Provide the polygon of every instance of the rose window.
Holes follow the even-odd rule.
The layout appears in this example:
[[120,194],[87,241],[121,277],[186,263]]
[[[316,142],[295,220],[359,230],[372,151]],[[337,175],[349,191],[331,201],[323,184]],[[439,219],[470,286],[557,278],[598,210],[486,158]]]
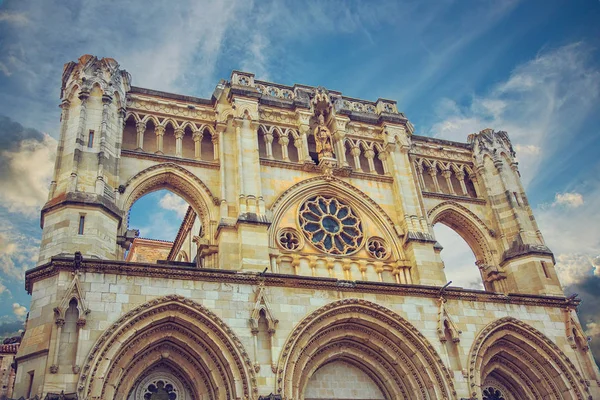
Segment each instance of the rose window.
[[152,382],[146,387],[143,397],[144,400],[178,400],[177,390],[172,384],[160,379]]
[[376,237],[371,237],[368,241],[366,247],[369,254],[373,257],[377,259],[382,260],[388,258],[389,254],[388,247],[386,243],[382,238]]
[[317,196],[309,199],[301,206],[299,213],[299,222],[304,234],[311,243],[318,249],[331,254],[347,254],[355,252],[361,245],[363,241],[363,237],[361,221],[351,208],[342,202],[334,198],[321,196]]
[[289,228],[285,228],[280,230],[278,234],[278,241],[281,247],[287,250],[297,250],[303,247],[303,240],[295,229]]

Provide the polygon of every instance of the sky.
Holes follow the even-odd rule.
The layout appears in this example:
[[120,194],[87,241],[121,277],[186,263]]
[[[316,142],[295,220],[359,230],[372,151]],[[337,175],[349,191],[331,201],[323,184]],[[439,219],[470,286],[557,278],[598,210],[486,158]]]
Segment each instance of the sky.
[[[600,132],[600,0],[518,0],[302,1],[172,1],[0,0],[0,225],[0,337],[21,330],[30,302],[23,285],[24,272],[35,265],[40,239],[39,212],[47,197],[59,129],[59,96],[62,65],[87,53],[116,59],[133,77],[133,85],[209,99],[219,79],[228,79],[233,68],[256,73],[257,78],[291,85],[297,83],[326,87],[352,97],[375,100],[379,97],[398,100],[398,107],[414,123],[416,134],[460,141],[486,127],[507,131],[517,152],[521,174],[534,215],[557,262],[556,267],[567,294],[578,293],[583,302],[578,311],[596,356],[600,356],[600,230]],[[129,222],[145,236],[171,240],[186,207],[181,199],[161,190],[144,197],[135,205]],[[435,226],[448,276],[457,286],[476,287],[481,284],[470,249],[453,231],[442,226]],[[144,216],[149,207],[159,211],[152,221]]]

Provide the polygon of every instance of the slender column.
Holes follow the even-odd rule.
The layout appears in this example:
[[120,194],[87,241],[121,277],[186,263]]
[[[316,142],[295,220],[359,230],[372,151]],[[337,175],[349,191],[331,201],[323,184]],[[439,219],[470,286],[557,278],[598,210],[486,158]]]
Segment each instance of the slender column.
[[79,318],[76,323],[77,329],[77,341],[75,358],[74,363],[72,368],[74,374],[79,374],[80,370],[79,360],[81,352],[81,332],[83,328],[86,324],[86,319],[84,318]]
[[299,127],[301,142],[302,140],[303,158],[301,161],[312,163],[312,160],[309,153],[308,142],[308,136],[310,129],[309,125],[303,124]]
[[281,145],[282,149],[283,160],[285,161],[289,161],[288,147],[287,147],[289,143],[289,137],[283,135],[279,137],[279,144]]
[[360,161],[360,156],[361,152],[360,148],[357,144],[356,146],[352,146],[350,152],[353,157],[354,162],[356,171],[362,172],[362,167]]
[[[89,96],[89,91],[83,90],[79,93],[79,98],[81,102],[80,112],[76,142],[75,150],[81,149],[83,144],[84,138],[84,132],[86,124],[86,114],[87,100]],[[73,166],[71,174],[70,187],[70,191],[77,191],[77,185],[78,169],[81,156],[81,151],[74,151],[74,159]]]
[[480,191],[478,181],[478,177],[476,173],[471,173],[470,175],[469,173],[469,178],[472,182],[476,193],[476,197],[480,197]]
[[136,123],[137,141],[137,150],[143,151],[144,141],[144,135],[146,128],[146,123],[141,121]]
[[219,168],[220,176],[220,191],[221,199],[220,210],[221,218],[226,218],[228,215],[228,206],[226,198],[226,185],[225,166],[222,164],[225,159],[223,146],[218,146],[219,138],[222,134],[223,136],[227,126],[225,123],[217,123],[216,130],[215,134],[212,137],[213,146],[215,146],[215,141],[217,144],[216,149],[220,152],[215,154],[215,160],[221,160],[220,170]]
[[274,139],[272,132],[266,132],[264,135],[266,154],[267,158],[271,159],[275,158],[273,156],[272,149],[273,137]]
[[464,196],[468,196],[468,192],[466,187],[464,179],[465,179],[465,174],[463,171],[459,171],[455,173],[455,174],[460,184],[463,197]]
[[62,329],[66,321],[62,318],[58,318],[54,321],[57,327],[57,335],[55,343],[55,347],[53,357],[53,363],[50,368],[50,372],[54,374],[58,372],[58,360],[60,349],[60,343],[61,339]]
[[437,177],[437,168],[433,167],[431,168],[429,168],[428,172],[430,175],[433,181],[435,190],[437,193],[441,192],[439,185],[439,183]]
[[218,161],[222,155],[220,151],[219,140],[219,136],[218,134],[214,134],[211,139],[213,146],[214,161]]
[[347,166],[349,165],[346,159],[345,154],[344,143],[345,135],[345,131],[341,130],[336,130],[333,137],[335,141],[334,145],[335,149],[336,157],[338,161],[338,165],[341,167]]
[[389,168],[387,163],[388,153],[385,151],[381,151],[383,152],[378,153],[378,157],[380,161],[381,160],[384,172],[384,175],[390,175],[390,173]]
[[445,178],[450,194],[456,194],[452,185],[451,178],[452,171],[448,169],[442,171],[442,176]]
[[375,172],[374,159],[375,154],[374,150],[370,149],[366,149],[368,150],[365,150],[364,154],[368,162],[369,167],[369,171],[370,173],[374,173]]
[[298,157],[297,157],[300,163],[305,158],[303,150],[303,142],[301,137],[299,137],[294,139],[294,145],[296,149]]
[[423,176],[423,168],[422,164],[416,163],[415,164],[416,168],[418,177],[418,180],[422,191],[426,191],[427,190],[425,184],[425,182]]
[[195,153],[195,159],[200,161],[201,157],[201,142],[203,138],[203,132],[200,130],[198,130],[193,132],[193,136]]
[[109,108],[112,101],[112,96],[103,93],[102,99],[103,107],[101,124],[100,135],[100,150],[98,154],[98,166],[96,184],[96,194],[103,194],[105,182],[104,181],[104,161],[106,157],[106,142]]
[[182,140],[184,133],[184,132],[183,128],[177,128],[176,130],[175,128],[176,148],[176,157],[182,157]]
[[156,154],[162,155],[163,153],[163,139],[165,131],[165,127],[160,125],[155,126],[155,131],[157,143],[157,149]]
[[61,110],[61,130],[59,142],[57,149],[57,153],[55,161],[55,165],[52,182],[51,181],[48,199],[53,199],[56,188],[58,177],[58,173],[61,168],[62,159],[64,150],[65,137],[68,125],[70,101],[66,99],[62,101],[60,106]]

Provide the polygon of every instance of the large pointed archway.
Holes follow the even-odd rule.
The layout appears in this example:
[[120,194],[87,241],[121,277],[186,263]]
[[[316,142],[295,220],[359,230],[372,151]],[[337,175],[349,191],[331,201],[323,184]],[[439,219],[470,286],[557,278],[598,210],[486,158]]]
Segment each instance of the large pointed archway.
[[[99,339],[87,358],[88,362],[83,369],[79,384],[80,395],[84,398],[107,399],[126,399],[144,389],[139,386],[152,374],[158,372],[175,377],[171,379],[171,386],[179,386],[178,390],[189,400],[247,398],[256,395],[256,379],[254,370],[248,367],[251,363],[241,342],[220,318],[200,304],[181,296],[172,295],[152,300],[130,311],[109,327]],[[168,383],[168,378],[162,378],[163,391]]]
[[278,363],[277,380],[278,392],[286,399],[304,399],[307,384],[315,372],[327,364],[341,362],[349,364],[357,368],[373,381],[385,398],[396,399],[455,399],[456,395],[449,372],[434,349],[413,325],[389,309],[362,299],[345,299],[328,304],[313,312],[299,323],[288,338],[284,346]]
[[587,387],[582,384],[583,378],[569,358],[549,339],[541,332],[523,322],[511,317],[505,317],[491,323],[478,334],[471,349],[470,355],[469,386],[472,390],[471,397],[476,398],[492,399],[501,396],[508,400],[526,399],[550,399],[554,400],[591,399]]

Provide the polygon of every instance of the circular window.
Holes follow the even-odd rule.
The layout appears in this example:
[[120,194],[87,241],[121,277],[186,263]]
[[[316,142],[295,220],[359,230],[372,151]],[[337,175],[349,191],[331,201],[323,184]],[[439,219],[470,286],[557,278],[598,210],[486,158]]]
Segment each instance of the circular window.
[[376,237],[372,237],[367,241],[367,245],[366,247],[369,254],[373,257],[380,260],[383,260],[389,257],[389,252],[387,244],[382,238]]
[[358,250],[363,241],[363,235],[361,222],[359,218],[349,206],[335,198],[320,196],[309,198],[301,207],[299,213],[299,222],[305,236],[316,248],[330,254],[349,254]]
[[291,228],[284,228],[279,231],[278,236],[278,241],[281,247],[287,250],[299,250],[304,245],[303,240],[295,229]]
[[493,387],[489,387],[483,390],[483,399],[486,400],[505,400],[505,398],[501,391]]

